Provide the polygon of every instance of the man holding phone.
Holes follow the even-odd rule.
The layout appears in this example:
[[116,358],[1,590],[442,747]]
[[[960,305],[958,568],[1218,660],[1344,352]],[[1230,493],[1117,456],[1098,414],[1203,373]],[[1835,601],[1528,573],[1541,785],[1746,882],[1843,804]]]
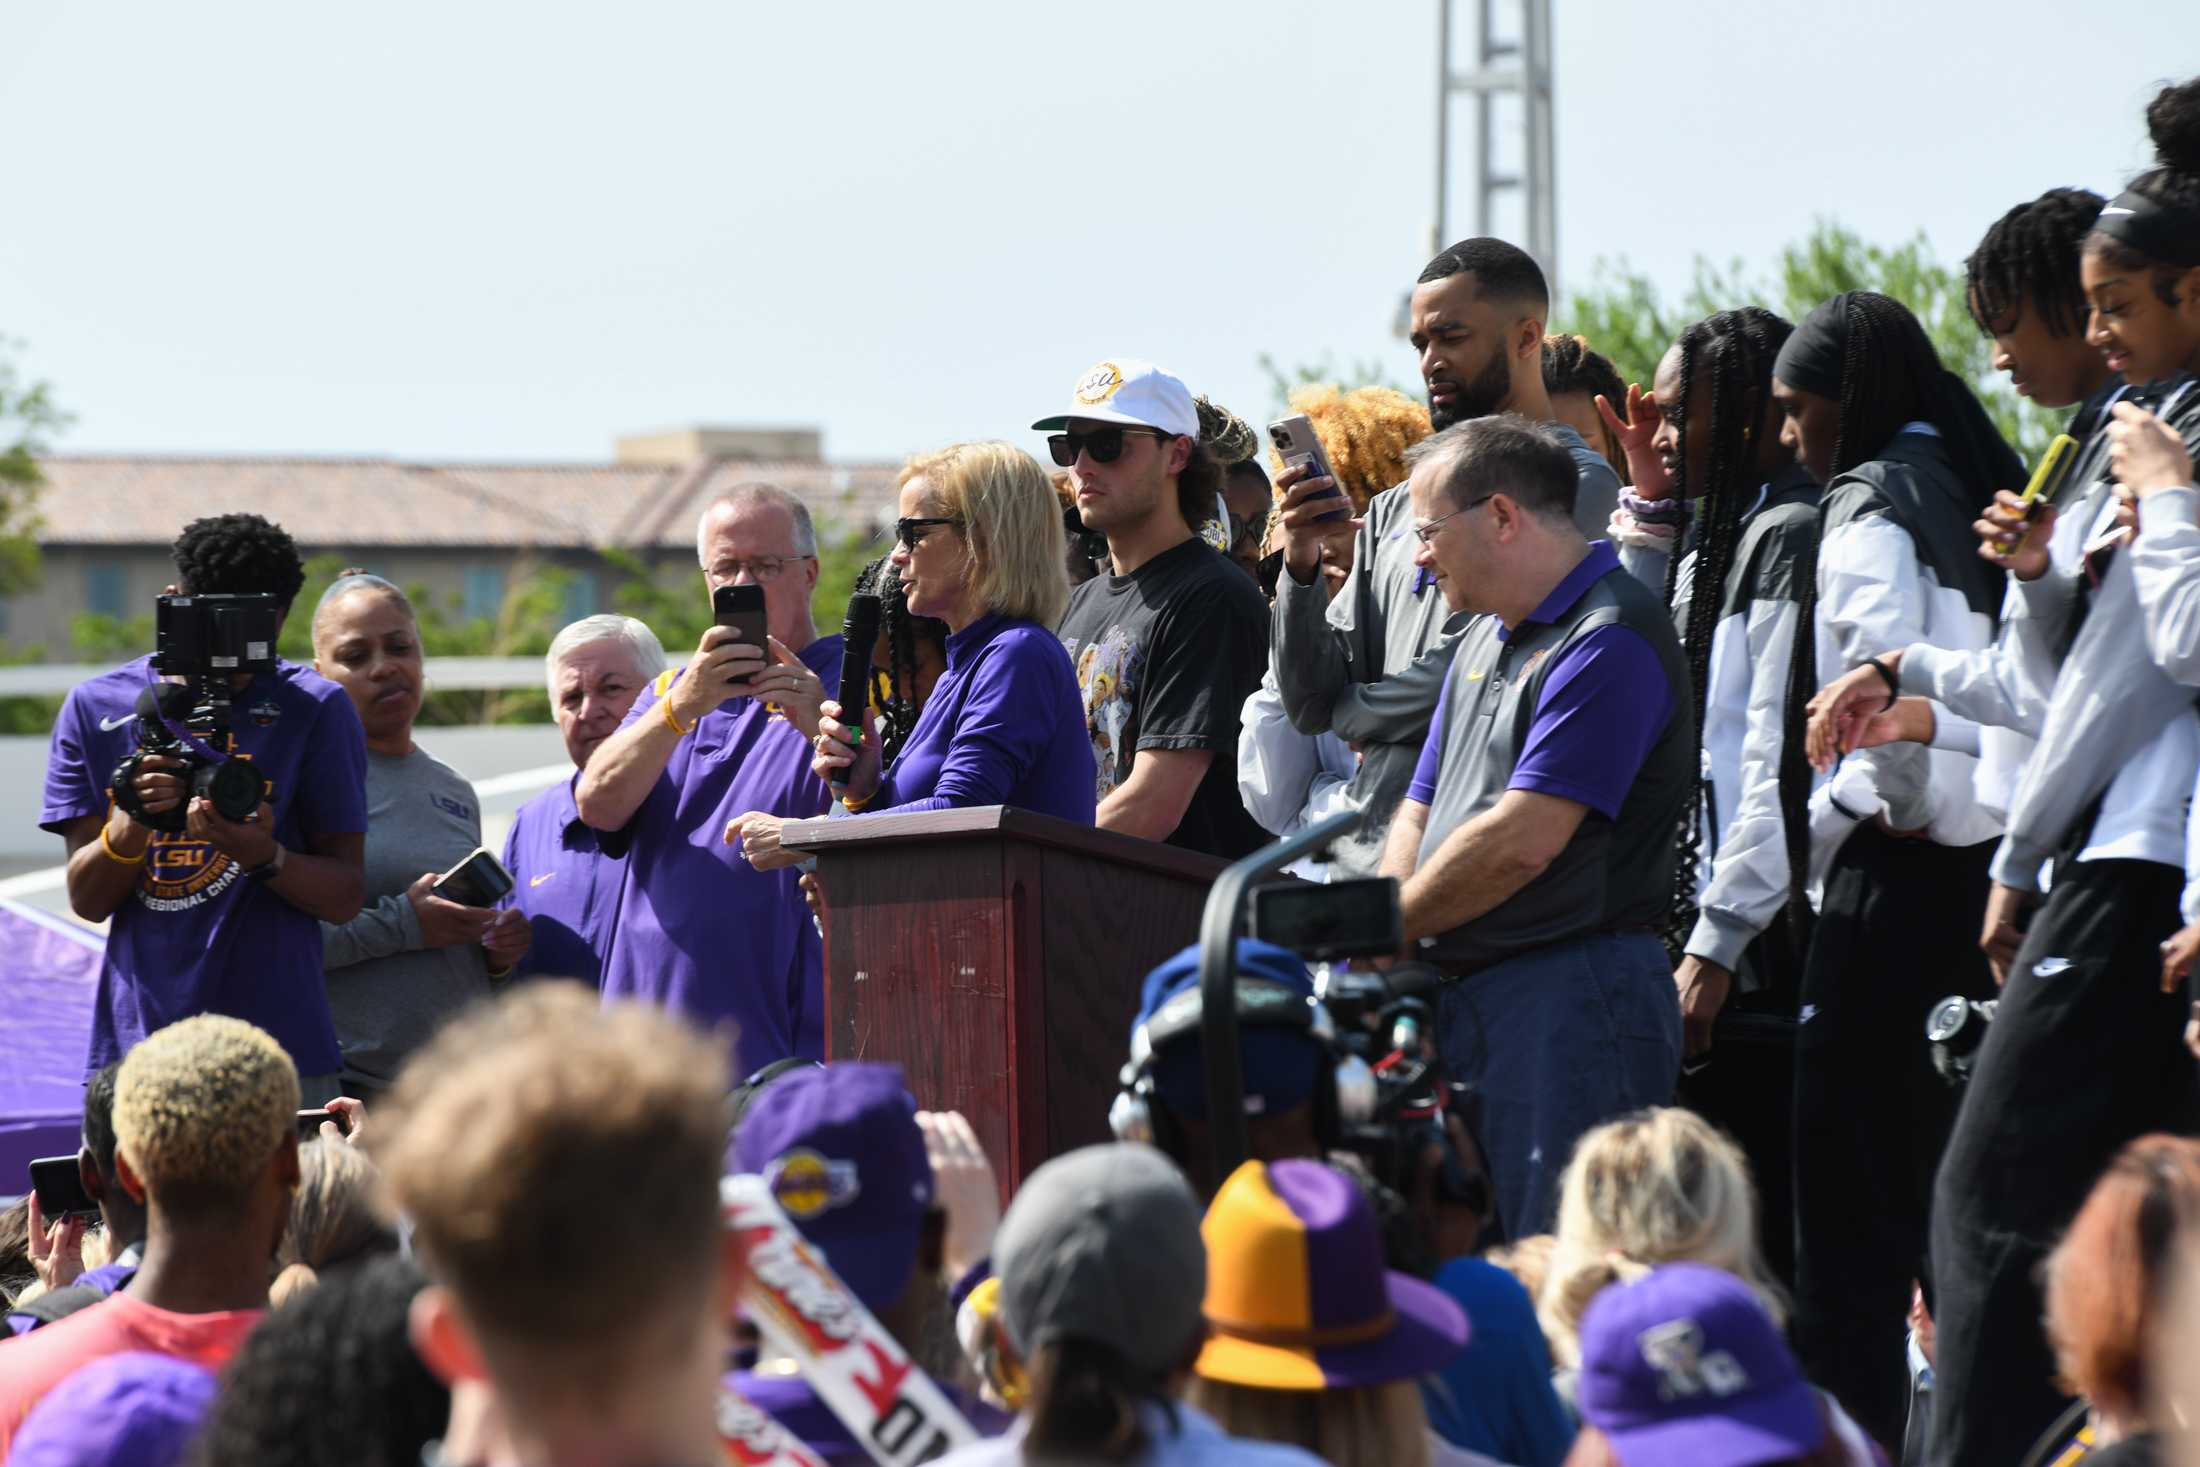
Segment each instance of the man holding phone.
[[[1368,816],[1359,830],[1332,848],[1337,876],[1372,876],[1380,863],[1391,817],[1405,794],[1457,640],[1469,618],[1449,610],[1432,577],[1416,565],[1411,506],[1403,484],[1374,496],[1358,532],[1350,574],[1331,598],[1320,575],[1323,540],[1335,527],[1325,518],[1347,503],[1335,483],[1304,466],[1285,469],[1276,482],[1286,540],[1271,629],[1271,654],[1286,712],[1301,733],[1334,732],[1359,750],[1360,764],[1346,797]],[[1412,340],[1427,389],[1433,429],[1506,411],[1542,422],[1564,443],[1578,470],[1571,517],[1586,539],[1602,539],[1621,486],[1609,463],[1557,417],[1542,378],[1542,341],[1550,304],[1547,282],[1533,259],[1510,243],[1486,237],[1456,243],[1427,264],[1411,296]]]
[[[677,1010],[705,1027],[731,1020],[738,1029],[734,1070],[745,1075],[788,1055],[822,1058],[822,951],[794,870],[756,871],[723,833],[732,818],[755,811],[799,820],[825,813],[830,794],[809,766],[824,682],[808,658],[829,659],[837,677],[838,639],[816,639],[808,604],[817,573],[808,513],[782,488],[754,484],[707,509],[697,535],[706,593],[724,622],[707,628],[688,664],[658,676],[636,698],[621,727],[593,752],[574,789],[576,809],[611,854],[625,853],[625,868],[603,958],[604,998],[641,998]],[[764,646],[756,645],[753,612],[756,586],[762,590]]]

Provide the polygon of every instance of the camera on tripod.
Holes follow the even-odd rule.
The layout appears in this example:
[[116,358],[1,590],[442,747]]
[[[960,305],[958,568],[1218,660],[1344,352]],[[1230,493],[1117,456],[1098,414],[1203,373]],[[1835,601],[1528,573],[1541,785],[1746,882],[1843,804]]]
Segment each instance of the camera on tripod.
[[[205,798],[222,817],[236,823],[253,818],[270,788],[267,778],[248,760],[230,757],[232,677],[275,670],[283,607],[272,594],[160,595],[156,611],[156,647],[151,669],[179,681],[151,682],[139,695],[135,712],[136,748],[116,766],[111,785],[116,804],[147,828],[172,834],[184,831],[190,799]],[[173,809],[148,813],[136,788],[137,777],[152,757],[179,763],[185,797]]]

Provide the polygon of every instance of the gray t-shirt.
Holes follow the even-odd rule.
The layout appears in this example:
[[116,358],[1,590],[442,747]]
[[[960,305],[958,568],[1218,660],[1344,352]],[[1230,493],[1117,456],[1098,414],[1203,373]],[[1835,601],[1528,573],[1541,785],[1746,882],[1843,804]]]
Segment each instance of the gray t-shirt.
[[347,1094],[361,1081],[369,1089],[387,1088],[410,1053],[424,1043],[447,1016],[490,992],[485,951],[478,943],[423,949],[420,925],[406,892],[423,872],[448,870],[481,844],[478,800],[470,783],[418,746],[402,757],[369,752],[366,785],[368,821],[364,862],[366,904],[358,916],[341,926],[322,925],[327,991],[342,1054]]

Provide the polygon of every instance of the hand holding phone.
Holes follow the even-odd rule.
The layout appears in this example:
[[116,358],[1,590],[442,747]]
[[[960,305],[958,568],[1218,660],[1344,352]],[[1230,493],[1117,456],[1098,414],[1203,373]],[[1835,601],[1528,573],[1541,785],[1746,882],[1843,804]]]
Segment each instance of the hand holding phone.
[[30,1178],[44,1220],[49,1223],[69,1216],[94,1217],[98,1216],[98,1207],[83,1187],[77,1154],[35,1159],[29,1164]]
[[1351,505],[1336,477],[1309,418],[1302,413],[1271,422],[1267,432],[1285,471],[1302,468],[1301,484],[1312,477],[1331,480],[1331,486],[1318,497],[1334,497],[1341,502],[1337,507],[1318,516],[1318,522],[1331,523],[1352,518]]
[[713,590],[713,613],[715,625],[733,630],[736,642],[756,648],[760,660],[759,665],[727,679],[728,685],[737,686],[748,681],[770,661],[768,614],[763,586],[754,583],[722,585]]
[[430,885],[430,894],[462,906],[477,908],[493,908],[514,889],[515,881],[496,855],[485,848],[477,848]]

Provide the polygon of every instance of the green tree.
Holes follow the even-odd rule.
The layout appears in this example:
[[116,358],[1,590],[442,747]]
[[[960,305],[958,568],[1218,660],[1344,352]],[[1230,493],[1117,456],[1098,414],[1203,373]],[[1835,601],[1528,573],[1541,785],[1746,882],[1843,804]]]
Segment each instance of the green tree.
[[1623,379],[1649,386],[1658,361],[1688,323],[1719,310],[1760,301],[1796,322],[1825,299],[1848,290],[1873,289],[1903,302],[1917,315],[1945,366],[1969,381],[2004,436],[2028,462],[2035,462],[2068,415],[2042,409],[2017,397],[1990,364],[1991,346],[1967,314],[1962,271],[1939,262],[1922,233],[1894,248],[1873,244],[1831,220],[1820,220],[1803,240],[1784,248],[1768,275],[1754,274],[1739,259],[1720,265],[1698,256],[1690,285],[1676,301],[1668,302],[1652,281],[1623,261],[1598,260],[1596,285],[1566,300],[1561,327],[1585,335],[1595,349],[1612,358]]
[[66,428],[72,419],[55,404],[48,384],[22,379],[9,357],[19,344],[0,336],[0,596],[33,588],[39,579],[39,557],[35,534],[39,524],[34,498],[42,480],[37,457],[46,451],[50,437]]

